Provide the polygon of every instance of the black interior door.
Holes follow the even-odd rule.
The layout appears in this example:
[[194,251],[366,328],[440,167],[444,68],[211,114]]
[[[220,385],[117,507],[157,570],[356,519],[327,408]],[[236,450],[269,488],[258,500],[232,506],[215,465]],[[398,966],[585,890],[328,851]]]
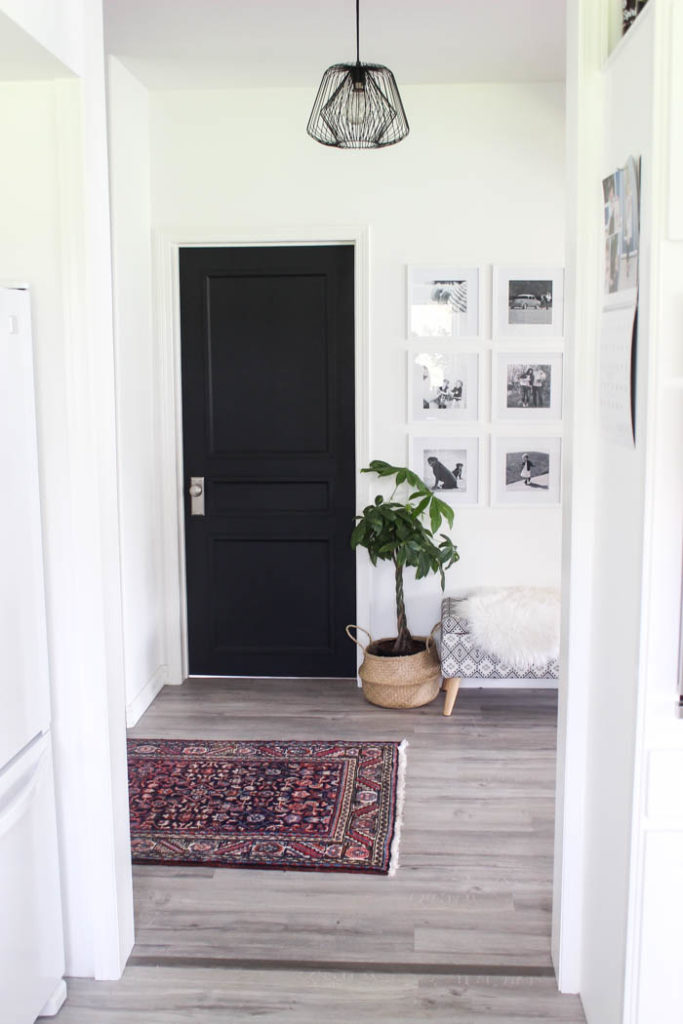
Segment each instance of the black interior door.
[[[186,558],[190,673],[194,675],[221,675],[331,677],[355,675],[355,648],[343,634],[344,624],[355,621],[355,558],[348,544],[355,510],[354,313],[353,246],[290,246],[280,247],[186,248],[180,250],[180,279]],[[204,515],[192,515],[189,490],[191,478],[203,478]]]

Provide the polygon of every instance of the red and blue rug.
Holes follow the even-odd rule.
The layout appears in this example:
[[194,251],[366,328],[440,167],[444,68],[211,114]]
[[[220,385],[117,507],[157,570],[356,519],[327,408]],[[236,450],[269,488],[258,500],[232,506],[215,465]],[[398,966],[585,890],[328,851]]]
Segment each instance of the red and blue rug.
[[397,867],[406,742],[179,740],[134,739],[128,741],[131,834],[133,863],[355,872],[388,874]]

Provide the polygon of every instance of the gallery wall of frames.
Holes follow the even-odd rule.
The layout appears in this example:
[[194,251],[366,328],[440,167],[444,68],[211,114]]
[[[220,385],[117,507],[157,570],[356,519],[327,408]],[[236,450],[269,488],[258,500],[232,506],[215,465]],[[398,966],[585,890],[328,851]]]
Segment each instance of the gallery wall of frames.
[[470,267],[444,264],[429,266],[408,266],[406,275],[407,395],[409,465],[438,496],[457,506],[530,507],[557,507],[561,500],[563,379],[564,269],[544,266]]

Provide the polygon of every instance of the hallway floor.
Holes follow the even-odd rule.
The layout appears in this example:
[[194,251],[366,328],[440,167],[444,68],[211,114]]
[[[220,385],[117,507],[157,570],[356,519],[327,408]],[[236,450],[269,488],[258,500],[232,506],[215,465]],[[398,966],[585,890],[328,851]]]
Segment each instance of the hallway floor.
[[305,680],[191,680],[182,687],[166,687],[130,734],[137,737],[281,739],[409,739],[406,799],[398,875],[392,878],[345,874],[135,866],[136,944],[122,983],[70,982],[68,1003],[58,1018],[61,1024],[153,1024],[231,1021],[341,1021],[584,1021],[578,998],[557,995],[550,957],[556,693],[546,690],[461,690],[452,719],[441,717],[442,697],[426,708],[403,712],[372,708],[352,682]]

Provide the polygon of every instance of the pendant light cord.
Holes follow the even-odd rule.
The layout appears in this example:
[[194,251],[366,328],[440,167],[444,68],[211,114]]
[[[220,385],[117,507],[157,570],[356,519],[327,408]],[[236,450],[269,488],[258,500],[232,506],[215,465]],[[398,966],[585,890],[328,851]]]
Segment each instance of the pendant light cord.
[[359,0],[356,0],[356,33],[357,55],[357,59],[356,63],[360,65],[359,54]]

